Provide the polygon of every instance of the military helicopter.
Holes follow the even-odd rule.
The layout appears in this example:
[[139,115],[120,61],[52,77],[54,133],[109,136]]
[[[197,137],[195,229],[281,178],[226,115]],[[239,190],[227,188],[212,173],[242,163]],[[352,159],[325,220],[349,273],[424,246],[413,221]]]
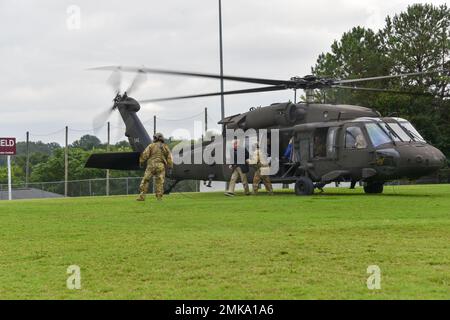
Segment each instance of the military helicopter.
[[[385,182],[402,178],[415,179],[435,172],[445,165],[447,160],[442,152],[428,143],[406,118],[384,117],[375,110],[361,106],[287,102],[273,104],[266,107],[252,108],[247,112],[226,117],[219,122],[227,129],[279,129],[280,151],[271,157],[280,161],[278,172],[270,177],[273,183],[295,183],[295,194],[300,195],[312,195],[315,189],[321,189],[326,185],[333,182],[350,182],[353,189],[358,181],[363,184],[365,192],[369,194],[382,193]],[[116,76],[123,72],[134,72],[138,74],[128,90],[122,94],[117,88],[113,106],[106,114],[118,110],[126,126],[125,134],[134,152],[94,154],[87,160],[86,167],[119,170],[140,170],[138,162],[139,155],[152,140],[136,114],[141,108],[140,103],[147,103],[225,95],[244,94],[292,89],[302,89],[306,91],[315,89],[332,88],[406,94],[415,94],[410,92],[362,87],[358,87],[353,84],[371,81],[408,77],[447,71],[443,70],[354,79],[342,79],[322,78],[314,76],[294,77],[288,80],[225,76],[203,73],[185,72],[138,67],[108,66],[93,69],[112,71]],[[143,100],[137,101],[129,96],[136,86],[143,81],[145,75],[149,73],[219,79],[264,85],[257,88]],[[203,164],[177,164],[167,177],[174,181],[169,190],[180,180],[202,180],[211,184],[212,181],[229,181],[232,172],[228,164]],[[199,146],[192,146],[192,154],[203,153],[204,149],[212,142],[208,141]],[[288,158],[284,158],[282,153],[291,142],[293,151]],[[248,180],[252,181],[254,170],[248,172]],[[112,81],[117,85],[118,81]]]

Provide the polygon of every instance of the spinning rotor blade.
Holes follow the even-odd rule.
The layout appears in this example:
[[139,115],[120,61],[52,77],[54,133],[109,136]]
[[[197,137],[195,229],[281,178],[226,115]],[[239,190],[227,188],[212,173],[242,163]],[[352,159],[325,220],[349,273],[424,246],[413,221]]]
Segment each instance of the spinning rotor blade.
[[126,91],[127,94],[130,95],[135,91],[147,80],[147,76],[146,73],[141,70],[138,70],[136,75],[128,89]]
[[93,121],[93,125],[94,133],[97,134],[100,129],[104,126],[111,115],[115,108],[113,107],[111,107],[97,115],[94,119]]
[[136,72],[151,73],[171,75],[198,77],[214,79],[222,79],[226,80],[242,82],[259,84],[274,85],[295,85],[297,82],[290,80],[281,80],[258,78],[243,77],[229,76],[223,76],[212,74],[191,72],[175,71],[159,69],[145,68],[131,67],[125,66],[121,67],[113,66],[106,66],[104,67],[92,68],[89,70],[115,70],[119,69],[125,72]]
[[431,71],[419,72],[411,73],[407,73],[394,75],[384,76],[373,77],[365,78],[354,79],[340,80],[334,80],[334,84],[347,84],[357,82],[373,81],[387,79],[399,78],[429,74],[443,72],[446,70],[435,70]]
[[122,74],[120,68],[121,67],[116,67],[113,71],[110,77],[108,78],[107,83],[111,86],[113,90],[116,95],[120,93],[121,89],[122,78]]
[[[392,90],[351,87],[345,87],[345,84],[399,78],[445,72],[449,71],[444,69],[430,71],[409,73],[393,75],[372,77],[355,79],[336,79],[313,76],[295,77],[288,80],[283,80],[259,78],[228,76],[222,76],[214,74],[177,71],[139,67],[105,66],[104,67],[92,68],[89,70],[102,70],[113,71],[113,76],[116,72],[120,75],[120,71],[129,72],[136,72],[138,73],[128,91],[132,91],[143,82],[143,74],[150,73],[197,77],[213,79],[219,79],[249,83],[262,84],[269,85],[269,87],[224,92],[223,95],[240,94],[258,92],[272,91],[288,89],[316,89],[337,88],[359,90],[399,93],[402,94],[418,94]],[[201,94],[155,99],[144,100],[140,102],[151,102],[175,100],[201,97],[216,96],[221,95],[221,93],[208,93],[206,94]],[[120,77],[119,81],[112,81],[116,90],[120,90]]]
[[[229,91],[224,91],[223,95],[230,95],[238,94],[253,93],[262,92],[277,91],[289,89],[283,85],[279,85],[277,86],[262,87],[258,88]],[[141,103],[146,103],[166,101],[186,99],[193,98],[205,97],[218,96],[222,95],[222,93],[220,91],[215,93],[207,93],[203,94],[191,95],[172,97],[165,98],[149,99],[138,101]]]
[[433,96],[429,93],[425,92],[413,92],[403,91],[384,89],[359,87],[335,85],[331,88],[346,89],[358,91],[379,92],[391,93],[398,94],[412,95],[423,96]]

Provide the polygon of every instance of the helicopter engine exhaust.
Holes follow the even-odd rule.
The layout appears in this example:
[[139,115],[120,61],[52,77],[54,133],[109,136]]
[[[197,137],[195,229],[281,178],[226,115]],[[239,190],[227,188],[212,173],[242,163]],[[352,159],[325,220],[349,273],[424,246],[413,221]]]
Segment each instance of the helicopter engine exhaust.
[[250,110],[249,112],[227,118],[224,121],[229,129],[241,129],[246,130],[251,128],[254,129],[268,128],[280,126],[289,126],[293,125],[297,122],[304,119],[306,112],[304,107],[288,102],[286,103],[279,103],[263,108],[255,108]]

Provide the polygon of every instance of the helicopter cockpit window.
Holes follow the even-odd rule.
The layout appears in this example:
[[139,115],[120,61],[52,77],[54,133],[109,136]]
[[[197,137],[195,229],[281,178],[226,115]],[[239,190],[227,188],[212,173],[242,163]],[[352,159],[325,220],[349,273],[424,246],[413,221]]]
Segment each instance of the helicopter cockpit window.
[[389,143],[392,141],[389,137],[377,123],[366,123],[365,125],[370,139],[374,147],[379,147],[377,146],[384,144]]
[[412,139],[402,128],[398,123],[388,123],[389,126],[402,141],[407,142],[412,140]]
[[400,137],[397,134],[388,124],[384,122],[379,122],[380,125],[389,136],[392,139],[396,142],[401,141]]
[[410,122],[406,121],[401,121],[400,124],[412,137],[413,135],[414,140],[417,141],[421,142],[425,142],[425,140],[420,134],[414,127]]
[[360,127],[349,127],[346,129],[345,140],[345,147],[351,149],[362,149],[367,148],[367,142]]

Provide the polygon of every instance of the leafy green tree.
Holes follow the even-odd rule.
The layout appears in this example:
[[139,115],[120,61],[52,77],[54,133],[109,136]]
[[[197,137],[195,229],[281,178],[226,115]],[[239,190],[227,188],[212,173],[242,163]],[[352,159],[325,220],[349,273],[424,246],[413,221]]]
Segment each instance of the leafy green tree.
[[[12,179],[12,184],[22,184],[24,181],[23,176],[24,178],[24,175],[21,167],[16,165],[12,165],[11,167]],[[7,166],[0,166],[0,184],[7,184],[8,182],[8,177]]]
[[[331,47],[331,52],[320,54],[316,64],[312,69],[313,74],[324,77],[352,79],[375,76],[388,73],[388,61],[382,50],[380,34],[368,29],[361,27],[354,27],[351,31],[344,33],[339,41],[334,41]],[[320,102],[344,103],[353,104],[362,101],[373,100],[373,94],[365,92],[355,92],[341,89],[337,90],[329,89],[324,91],[320,91],[316,96]],[[367,84],[361,84],[362,87]],[[372,81],[371,85],[375,85]]]
[[[377,33],[369,29],[357,27],[343,34],[340,40],[333,42],[330,52],[320,54],[312,71],[314,75],[337,78],[355,78],[402,73],[431,71],[443,68],[450,69],[450,11],[446,4],[438,7],[428,4],[416,4],[408,7],[406,11],[392,17],[387,17],[385,27]],[[431,94],[427,96],[405,95],[386,93],[353,92],[346,89],[338,89],[318,90],[314,96],[318,102],[346,103],[375,108],[385,116],[395,116],[407,118],[416,126],[426,139],[442,150],[450,157],[450,102],[449,98],[450,76],[438,73],[431,73],[423,76],[362,83],[357,86],[390,89]]]
[[[383,41],[382,46],[383,50],[389,53],[390,67],[392,73],[407,73],[428,71],[441,69],[446,66],[450,66],[449,62],[450,46],[450,9],[445,5],[438,7],[428,4],[415,4],[408,7],[406,11],[392,17],[386,17],[386,27],[381,31]],[[449,78],[438,74],[430,74],[422,76],[405,78],[395,82],[403,88],[409,88],[418,91],[429,91],[443,99],[448,92]]]
[[80,138],[80,139],[73,142],[72,145],[75,148],[80,148],[87,151],[102,147],[102,145],[100,139],[95,136],[91,135],[85,135]]

